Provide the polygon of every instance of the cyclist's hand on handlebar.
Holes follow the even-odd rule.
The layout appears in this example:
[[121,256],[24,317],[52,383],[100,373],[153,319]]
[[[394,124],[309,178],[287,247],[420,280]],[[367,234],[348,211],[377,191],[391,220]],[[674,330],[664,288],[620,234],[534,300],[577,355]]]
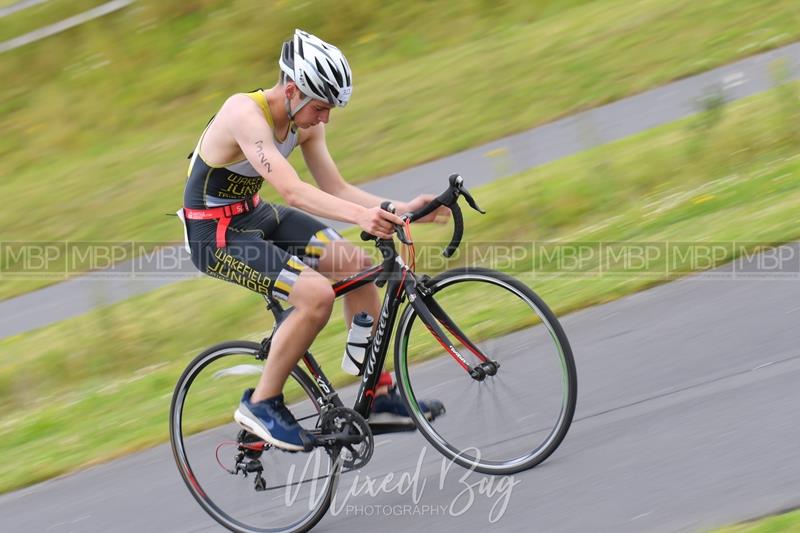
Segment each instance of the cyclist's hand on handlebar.
[[[429,214],[417,220],[416,222],[426,223],[433,222],[441,224],[446,223],[450,219],[451,213],[449,208],[445,206],[441,206]],[[404,213],[406,212],[419,210],[427,205],[437,197],[434,195],[424,194],[418,196],[411,201],[402,205],[400,212]]]
[[369,233],[383,239],[391,239],[394,232],[394,225],[403,225],[403,220],[399,216],[384,210],[379,206],[376,207],[366,208],[359,217],[357,221],[358,225],[364,230]]

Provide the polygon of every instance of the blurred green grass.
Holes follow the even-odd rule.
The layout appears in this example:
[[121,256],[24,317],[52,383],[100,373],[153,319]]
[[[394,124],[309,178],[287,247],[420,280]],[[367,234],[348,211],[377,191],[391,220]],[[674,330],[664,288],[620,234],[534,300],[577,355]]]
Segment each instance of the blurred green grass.
[[714,533],[800,533],[800,510],[797,510],[783,514],[767,517],[756,521],[739,524],[719,529]]
[[[2,18],[2,24],[0,24],[0,42],[5,41],[43,27],[50,25],[98,6],[107,2],[109,0],[49,0],[41,4],[37,4]],[[2,1],[0,7],[6,7]],[[17,2],[5,2],[9,5]]]
[[[465,211],[466,235],[464,250],[487,243],[500,245],[550,242],[647,241],[720,242],[729,241],[774,244],[800,238],[794,216],[800,201],[800,106],[797,84],[786,84],[771,92],[728,105],[710,106],[702,114],[493,183],[473,191],[488,216]],[[168,403],[173,386],[187,361],[207,346],[230,338],[259,339],[272,325],[259,296],[216,280],[205,278],[176,284],[33,332],[0,340],[0,491],[6,491],[167,439]],[[542,277],[532,267],[531,255],[495,267],[514,273],[531,286],[560,314],[615,299],[664,281],[655,277],[552,275]],[[337,386],[351,380],[338,369],[345,329],[338,304],[333,318],[312,349]],[[421,224],[413,229],[416,242],[445,243],[452,229]],[[425,271],[435,271],[465,263],[482,262],[463,253],[453,261],[436,265],[427,258]],[[731,248],[717,263],[729,260],[741,250]]]
[[[33,241],[80,240],[165,242],[178,240],[181,232],[174,218],[162,216],[180,206],[187,155],[207,120],[229,93],[273,84],[279,43],[298,25],[342,46],[355,70],[355,97],[346,110],[335,111],[328,131],[331,150],[344,176],[351,182],[361,182],[585,109],[797,39],[800,34],[800,4],[794,0],[717,0],[701,2],[690,0],[571,0],[523,2],[474,0],[436,4],[370,0],[323,0],[307,4],[276,0],[266,12],[263,5],[243,1],[195,0],[173,3],[142,0],[119,12],[1,56],[0,67],[0,149],[5,175],[0,182],[0,197],[12,199],[14,208],[0,211],[0,240]],[[0,285],[0,299],[41,287],[49,281],[19,281]],[[22,11],[6,18],[21,29],[37,26],[35,12]],[[275,191],[265,190],[265,198],[276,198]],[[292,160],[303,168],[297,153]]]

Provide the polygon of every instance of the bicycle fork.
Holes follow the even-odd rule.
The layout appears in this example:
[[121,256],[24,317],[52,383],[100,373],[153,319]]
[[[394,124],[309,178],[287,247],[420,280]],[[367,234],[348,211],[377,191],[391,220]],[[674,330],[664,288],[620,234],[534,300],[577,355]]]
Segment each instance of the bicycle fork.
[[[428,287],[418,287],[416,280],[412,277],[404,288],[408,296],[409,302],[418,314],[428,330],[453,359],[476,381],[483,381],[486,377],[495,375],[500,365],[497,361],[492,360],[484,354],[450,318],[437,302],[432,297]],[[440,322],[462,345],[467,347],[481,362],[475,366],[471,366],[456,348],[439,325]]]

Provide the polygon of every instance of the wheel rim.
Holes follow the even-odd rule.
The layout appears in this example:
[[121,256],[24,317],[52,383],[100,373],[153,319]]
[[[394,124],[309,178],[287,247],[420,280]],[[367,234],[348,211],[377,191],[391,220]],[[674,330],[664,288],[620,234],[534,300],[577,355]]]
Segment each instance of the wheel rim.
[[[263,363],[256,360],[258,345],[242,345],[212,350],[195,360],[176,386],[171,415],[171,438],[174,454],[180,471],[193,496],[214,519],[230,530],[252,532],[284,532],[304,531],[313,526],[326,511],[335,488],[340,469],[322,448],[309,453],[292,454],[274,449],[265,449],[259,458],[262,464],[266,491],[255,491],[255,473],[231,475],[222,468],[233,469],[237,452],[235,441],[239,429],[231,420],[245,383],[254,386]],[[313,427],[318,422],[318,407],[305,390],[309,386],[293,374],[286,384],[287,404],[304,427]],[[217,453],[223,465],[217,463]]]
[[[506,432],[489,431],[482,439],[481,432],[492,425],[492,420],[471,420],[463,414],[469,412],[471,396],[494,392],[506,395],[508,387],[490,389],[501,381],[520,386],[520,376],[512,376],[515,367],[525,369],[524,365],[512,364],[506,350],[486,354],[498,359],[501,365],[497,377],[490,377],[484,382],[475,382],[447,356],[440,355],[416,366],[411,359],[416,346],[409,346],[416,322],[419,330],[425,327],[409,309],[403,314],[398,330],[398,362],[401,391],[412,406],[412,414],[420,430],[435,448],[461,465],[488,473],[507,473],[527,469],[545,459],[560,443],[572,418],[575,402],[574,365],[568,344],[559,338],[560,328],[534,298],[501,278],[473,273],[440,278],[433,287],[437,304],[448,288],[469,283],[485,288],[491,286],[503,291],[532,311],[536,318],[531,320],[530,331],[517,327],[515,333],[482,339],[478,344],[481,349],[491,352],[492,345],[503,346],[512,337],[524,337],[523,344],[547,338],[549,381],[558,373],[558,405],[553,405],[553,383],[545,383],[541,391],[550,393],[544,399],[548,404],[548,412],[530,414],[512,405],[516,413],[505,413],[507,403],[499,414],[506,422],[505,427],[498,422],[493,426]],[[450,386],[462,386],[460,393],[450,392],[458,401],[444,402],[448,412],[443,418],[430,422],[414,407],[418,401],[445,394]],[[452,319],[471,338],[481,338],[480,329],[469,324],[463,325],[458,311],[443,305]],[[453,385],[441,381],[441,367],[449,366]],[[480,299],[471,298],[469,302],[470,313],[481,313]],[[479,362],[464,346],[457,343],[459,352],[474,362]],[[515,329],[512,324],[498,325],[489,323],[484,329],[508,327]],[[514,315],[518,310],[503,307],[506,316]],[[492,399],[491,394],[484,394],[482,404]],[[533,395],[529,392],[521,397],[529,402]],[[525,440],[536,444],[526,449]],[[537,411],[543,411],[542,405],[537,402]],[[464,295],[457,295],[452,301],[456,302]],[[445,421],[455,416],[458,420]]]

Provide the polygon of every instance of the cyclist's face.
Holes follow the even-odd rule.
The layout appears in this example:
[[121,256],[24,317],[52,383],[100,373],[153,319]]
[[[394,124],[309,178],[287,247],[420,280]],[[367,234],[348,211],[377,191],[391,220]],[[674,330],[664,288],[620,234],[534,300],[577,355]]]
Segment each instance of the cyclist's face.
[[[320,123],[328,123],[332,106],[324,102],[313,99],[296,114],[294,120],[296,125],[300,128],[306,128],[314,126]],[[287,91],[286,95],[290,98],[290,105],[294,108],[299,105],[305,98],[296,86],[290,82],[287,86]]]
[[332,106],[320,101],[312,99],[295,117],[295,122],[299,127],[304,128],[314,126],[320,123],[328,124],[331,108]]

